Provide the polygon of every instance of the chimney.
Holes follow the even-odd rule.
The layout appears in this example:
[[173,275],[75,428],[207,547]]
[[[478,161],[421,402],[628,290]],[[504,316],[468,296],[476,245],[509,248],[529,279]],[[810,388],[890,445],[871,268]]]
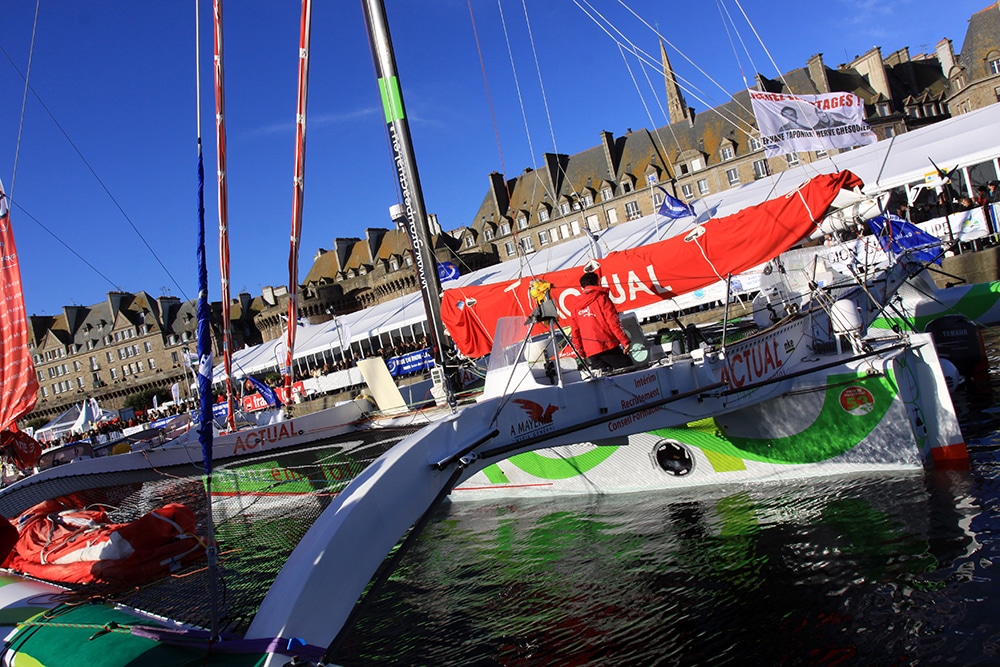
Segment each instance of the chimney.
[[942,69],[943,74],[950,79],[951,70],[956,66],[956,61],[952,41],[947,38],[943,38],[936,44],[936,54]]
[[618,161],[618,156],[615,149],[615,141],[614,136],[611,132],[603,131],[600,133],[602,148],[603,146],[608,173],[608,180],[613,182],[617,179]]
[[495,172],[489,173],[490,191],[495,209],[495,213],[500,216],[506,215],[509,207],[509,195],[506,184],[502,174]]
[[822,53],[811,56],[807,61],[807,68],[809,76],[820,93],[827,93],[831,92],[825,66],[822,57]]

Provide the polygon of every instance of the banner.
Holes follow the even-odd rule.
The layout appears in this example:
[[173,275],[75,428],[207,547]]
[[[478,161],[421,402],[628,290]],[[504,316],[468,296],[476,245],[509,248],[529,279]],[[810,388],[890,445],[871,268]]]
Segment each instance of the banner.
[[425,349],[390,358],[386,361],[391,377],[396,377],[424,371],[428,370],[434,366],[434,361],[429,349]]
[[29,347],[28,317],[25,309],[17,251],[11,226],[7,200],[0,182],[0,298],[0,372],[0,430],[14,426],[17,420],[32,410],[37,399],[38,383]]
[[878,139],[865,120],[863,100],[856,95],[849,93],[830,93],[818,95],[792,95],[749,90],[751,103],[765,150],[765,155],[770,157],[788,153],[847,148],[875,143]]

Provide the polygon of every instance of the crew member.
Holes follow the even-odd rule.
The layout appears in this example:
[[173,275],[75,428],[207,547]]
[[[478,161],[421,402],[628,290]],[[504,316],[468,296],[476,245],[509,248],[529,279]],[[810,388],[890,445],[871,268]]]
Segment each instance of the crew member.
[[630,342],[621,325],[616,311],[610,299],[608,289],[599,286],[598,276],[592,272],[585,272],[579,280],[584,292],[574,300],[571,311],[572,327],[572,340],[575,348],[585,356],[590,367],[594,369],[607,370],[626,368],[632,365],[632,361],[625,351],[629,348]]

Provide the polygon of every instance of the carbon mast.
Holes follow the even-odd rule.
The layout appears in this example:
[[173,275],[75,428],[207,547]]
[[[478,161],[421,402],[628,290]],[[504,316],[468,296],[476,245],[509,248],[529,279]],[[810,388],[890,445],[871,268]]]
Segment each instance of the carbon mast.
[[439,404],[443,398],[451,405],[455,404],[453,367],[447,354],[445,332],[441,317],[441,287],[418,173],[384,6],[382,0],[363,0],[362,5],[390,142],[400,191],[402,210],[425,309],[430,326],[429,334],[435,363],[432,373],[435,397]]

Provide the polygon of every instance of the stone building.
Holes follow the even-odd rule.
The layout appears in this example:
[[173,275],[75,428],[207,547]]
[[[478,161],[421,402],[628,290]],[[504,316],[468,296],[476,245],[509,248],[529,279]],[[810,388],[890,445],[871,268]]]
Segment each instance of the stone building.
[[[39,384],[38,400],[35,409],[24,419],[51,418],[86,397],[96,397],[105,408],[119,408],[129,394],[149,388],[169,388],[175,381],[182,385],[184,396],[193,377],[191,369],[184,366],[185,355],[196,354],[197,303],[170,296],[155,298],[144,292],[109,292],[106,301],[88,306],[65,306],[60,316],[30,316],[31,351]],[[263,342],[252,321],[262,303],[242,293],[231,305],[234,349]],[[221,357],[221,304],[215,302],[212,307],[213,355]]]
[[971,16],[961,55],[957,59],[953,56],[947,64],[942,63],[949,80],[949,94],[945,102],[953,114],[966,113],[1000,101],[1000,9],[995,2]]

